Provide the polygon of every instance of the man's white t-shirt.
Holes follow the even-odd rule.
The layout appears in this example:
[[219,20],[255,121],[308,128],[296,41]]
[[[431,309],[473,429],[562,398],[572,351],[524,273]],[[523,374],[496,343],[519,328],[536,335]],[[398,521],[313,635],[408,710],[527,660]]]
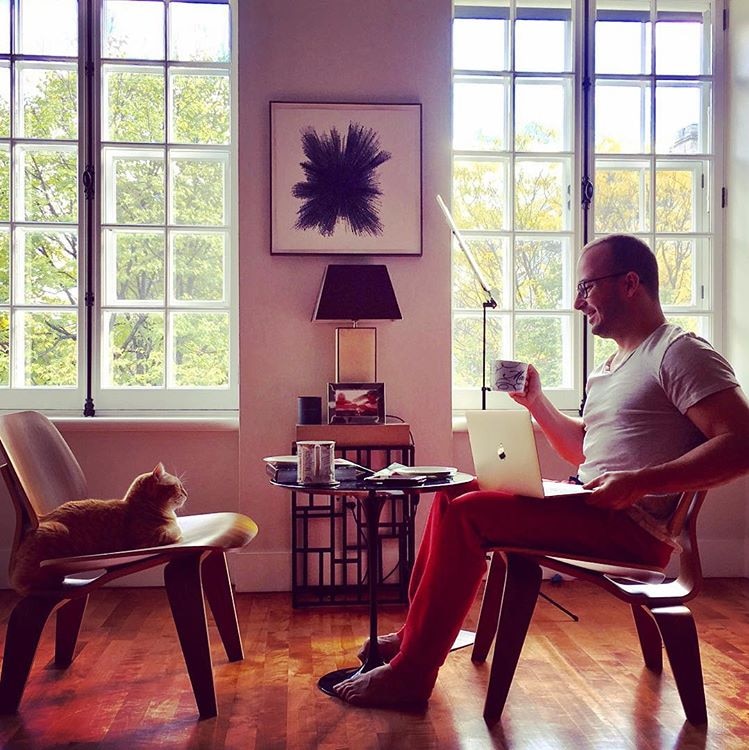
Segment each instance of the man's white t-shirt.
[[[631,470],[664,463],[679,457],[705,441],[705,435],[684,415],[689,408],[711,394],[739,385],[729,363],[704,340],[672,324],[663,324],[644,341],[616,369],[610,370],[607,362],[596,368],[588,379],[583,417],[585,432],[583,448],[585,459],[579,470],[579,478],[585,483],[606,471]],[[628,511],[637,522],[659,538],[664,539],[663,529],[675,507],[677,496],[671,494],[644,497]]]

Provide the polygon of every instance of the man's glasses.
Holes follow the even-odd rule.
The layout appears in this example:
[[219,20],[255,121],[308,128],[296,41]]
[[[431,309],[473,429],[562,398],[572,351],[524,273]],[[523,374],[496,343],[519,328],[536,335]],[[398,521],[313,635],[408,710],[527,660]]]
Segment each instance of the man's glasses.
[[592,279],[581,280],[577,285],[577,295],[585,300],[588,296],[595,282],[606,279],[626,275],[627,271],[597,277]]

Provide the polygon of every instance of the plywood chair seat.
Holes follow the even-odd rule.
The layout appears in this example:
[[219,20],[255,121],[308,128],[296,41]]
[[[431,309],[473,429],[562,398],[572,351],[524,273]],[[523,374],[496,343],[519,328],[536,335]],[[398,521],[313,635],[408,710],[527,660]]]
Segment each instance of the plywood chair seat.
[[631,606],[645,665],[656,673],[662,672],[662,651],[665,646],[687,720],[696,725],[707,723],[707,715],[697,633],[692,614],[685,604],[697,595],[701,587],[702,575],[696,536],[696,520],[706,492],[683,492],[668,528],[680,543],[679,572],[675,579],[667,581],[665,571],[642,565],[535,549],[511,547],[490,547],[492,558],[483,598],[472,656],[474,662],[485,662],[493,640],[495,645],[483,716],[491,724],[501,717],[540,589],[543,567],[593,583]]
[[[42,560],[41,566],[66,576],[60,585],[23,594],[11,613],[7,627],[0,683],[0,714],[18,711],[43,628],[51,613],[56,611],[55,665],[61,668],[71,664],[89,593],[107,582],[149,568],[163,566],[166,592],[201,719],[217,715],[217,708],[204,597],[208,602],[229,661],[244,659],[225,553],[246,546],[257,534],[257,526],[247,515],[223,512],[179,517],[183,536],[180,542],[158,547],[124,550],[102,554]],[[16,515],[16,531],[11,557],[24,535],[37,526],[40,517],[66,501],[88,497],[86,481],[79,464],[55,426],[40,413],[29,411],[0,416],[0,444],[6,459],[1,468]]]

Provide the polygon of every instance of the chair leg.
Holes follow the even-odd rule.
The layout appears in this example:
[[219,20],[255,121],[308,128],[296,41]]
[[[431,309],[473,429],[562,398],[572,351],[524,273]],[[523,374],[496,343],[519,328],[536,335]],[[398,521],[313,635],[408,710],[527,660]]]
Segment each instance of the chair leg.
[[55,666],[62,668],[68,667],[73,661],[76,645],[89,595],[85,595],[71,600],[57,610],[56,621]]
[[8,621],[0,682],[0,714],[11,714],[18,710],[25,688],[44,625],[52,612],[61,600],[54,597],[39,597],[31,596],[21,599],[15,606]]
[[484,718],[489,725],[499,720],[502,713],[538,596],[540,588],[542,573],[541,567],[535,562],[519,555],[509,554],[506,561],[507,569],[489,682],[484,709]]
[[495,550],[492,555],[482,600],[471,657],[472,661],[476,663],[481,663],[485,662],[496,633],[499,617],[506,572],[506,564],[504,554]]
[[205,607],[201,582],[201,562],[204,552],[174,559],[165,566],[164,577],[169,602],[201,719],[217,716],[217,709]]
[[229,661],[241,661],[244,657],[234,599],[225,553],[221,550],[214,550],[203,560],[202,567],[203,588],[220,635]]
[[707,713],[697,631],[692,614],[686,606],[654,608],[651,611],[657,622],[660,630],[687,720],[694,725],[702,725],[707,723]]
[[637,631],[642,653],[646,667],[657,674],[661,674],[663,664],[662,655],[663,645],[661,635],[656,622],[648,609],[638,604],[632,604],[631,608]]

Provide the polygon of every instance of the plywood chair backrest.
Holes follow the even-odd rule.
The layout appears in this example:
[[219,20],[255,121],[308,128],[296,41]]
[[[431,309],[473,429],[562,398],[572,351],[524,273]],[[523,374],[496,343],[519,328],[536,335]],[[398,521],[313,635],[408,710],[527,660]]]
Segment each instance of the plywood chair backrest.
[[9,491],[18,511],[27,516],[26,522],[36,527],[38,517],[47,513],[68,500],[85,498],[87,494],[87,484],[82,471],[74,455],[58,430],[45,416],[37,412],[27,411],[0,416],[0,441],[9,466],[3,471]]
[[669,523],[669,531],[677,540],[681,547],[678,581],[689,593],[689,598],[695,596],[701,587],[702,573],[696,532],[698,515],[707,494],[705,490],[683,492],[676,510]]

